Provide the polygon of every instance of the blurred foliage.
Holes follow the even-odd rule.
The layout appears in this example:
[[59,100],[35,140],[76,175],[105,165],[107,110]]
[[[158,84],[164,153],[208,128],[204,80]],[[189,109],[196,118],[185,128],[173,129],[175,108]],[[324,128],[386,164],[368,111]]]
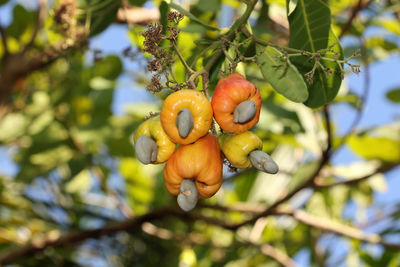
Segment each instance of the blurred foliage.
[[[104,54],[93,49],[91,41],[111,28],[124,1],[79,0],[77,4],[77,25],[83,27],[89,39],[89,46],[68,52],[45,69],[38,70],[19,80],[13,93],[11,111],[0,119],[0,146],[10,155],[18,170],[10,176],[0,173],[0,254],[13,248],[80,229],[91,229],[101,227],[110,222],[124,220],[176,202],[163,186],[162,166],[143,166],[135,157],[130,135],[151,111],[159,111],[164,98],[169,93],[166,89],[151,97],[144,91],[152,76],[144,70],[150,55],[142,52],[144,26],[138,24],[123,28],[131,44],[131,49]],[[277,68],[285,51],[252,43],[242,50],[245,56],[257,55],[262,67],[253,62],[239,63],[236,69],[257,85],[263,99],[260,123],[253,130],[263,139],[264,151],[272,154],[282,171],[274,177],[251,170],[238,173],[226,172],[226,181],[218,194],[203,203],[226,205],[271,203],[303,182],[315,171],[326,134],[321,109],[312,109],[327,104],[347,103],[356,112],[360,111],[363,95],[346,89],[347,80],[342,81],[338,70],[344,66],[322,59],[321,64],[334,70],[334,75],[328,76],[318,68],[313,83],[308,83],[305,76],[314,66],[302,57],[291,58],[285,70]],[[78,246],[59,249],[48,249],[32,257],[21,258],[14,266],[280,266],[257,247],[243,243],[240,234],[198,221],[189,222],[168,218],[154,222],[155,226],[173,233],[169,239],[139,229],[130,234],[120,233],[94,241],[89,239]],[[249,20],[254,35],[260,39],[312,52],[330,47],[340,59],[350,56],[360,46],[366,54],[351,61],[364,65],[366,56],[371,63],[399,53],[400,27],[398,1],[371,1],[352,22],[342,38],[350,41],[339,44],[338,37],[357,0],[305,1],[264,0],[259,2]],[[308,251],[310,266],[319,266],[321,258],[316,248],[323,247],[322,259],[330,266],[399,266],[400,254],[394,251],[371,252],[369,245],[354,244],[348,239],[332,238],[324,242],[327,235],[288,216],[271,216],[266,218],[257,242],[270,244],[291,257]],[[197,0],[184,2],[128,0],[134,6],[151,6],[160,9],[162,25],[167,26],[166,14],[169,9],[175,9],[187,16],[181,23],[177,46],[192,68],[199,69],[209,61],[218,42],[218,35],[228,31],[218,26],[228,18],[230,22],[245,11],[245,1],[231,0]],[[398,122],[353,132],[348,136],[340,136],[332,124],[334,145],[341,141],[359,157],[359,162],[343,166],[329,164],[320,178],[325,182],[343,182],[370,174],[382,166],[400,162],[400,126]],[[374,192],[383,192],[387,186],[383,175],[378,174],[354,186],[342,185],[303,193],[286,204],[295,208],[302,208],[312,214],[344,223],[367,223],[367,206],[374,204]],[[9,9],[12,20],[5,30],[9,52],[21,51],[34,31],[37,12],[13,1],[0,0],[1,9]],[[34,44],[35,51],[54,49],[59,42],[68,43],[71,35],[55,22],[55,11],[60,1],[49,1],[49,14]],[[128,87],[135,101],[126,105],[122,114],[112,110],[120,103],[114,99],[121,87]],[[238,222],[249,216],[239,212],[226,213],[210,209],[201,209],[204,215]],[[219,76],[219,70],[228,66],[225,57],[221,56],[210,69],[211,92]],[[180,83],[187,79],[182,64],[176,59],[171,71]],[[383,236],[398,236],[400,230],[395,221],[382,231]],[[400,100],[400,89],[392,89],[385,94],[389,100],[398,104]],[[328,242],[346,243],[345,255],[338,255]],[[250,225],[242,230],[249,236],[254,229]],[[396,207],[392,214],[398,218],[400,208]],[[143,95],[152,101],[140,102]],[[354,216],[345,215],[350,208]],[[6,57],[2,46],[0,56]],[[350,70],[345,66],[346,77]]]

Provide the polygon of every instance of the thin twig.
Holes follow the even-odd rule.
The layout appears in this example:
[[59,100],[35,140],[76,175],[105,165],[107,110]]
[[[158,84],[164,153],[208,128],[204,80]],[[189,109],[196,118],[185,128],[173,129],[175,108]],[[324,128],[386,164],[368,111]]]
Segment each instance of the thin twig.
[[23,49],[23,53],[24,53],[32,47],[34,43],[38,33],[42,26],[44,22],[47,8],[47,1],[43,0],[39,0],[39,7],[37,13],[37,18],[36,23],[34,27],[34,30],[30,39]]
[[359,229],[358,228],[334,221],[327,218],[319,217],[312,215],[301,210],[287,212],[286,214],[305,224],[321,230],[327,232],[331,232],[343,236],[369,243],[381,245],[388,249],[400,250],[400,244],[386,242],[377,234],[366,233]]
[[194,73],[196,72],[190,68],[190,67],[184,59],[182,55],[176,45],[175,41],[173,41],[171,42],[173,49],[174,47],[174,50],[181,62],[184,66],[189,75],[193,74]]
[[326,104],[323,108],[323,112],[325,120],[327,137],[327,142],[326,140],[327,146],[325,150],[325,153],[330,153],[331,151],[333,140],[333,134],[332,130],[330,114],[328,108],[330,107],[327,105]]

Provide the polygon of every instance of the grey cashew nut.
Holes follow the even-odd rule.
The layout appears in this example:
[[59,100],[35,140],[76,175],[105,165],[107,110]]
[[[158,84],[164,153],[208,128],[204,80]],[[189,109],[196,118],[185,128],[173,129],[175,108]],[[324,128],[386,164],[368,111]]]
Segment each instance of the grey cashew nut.
[[268,154],[264,152],[259,150],[254,150],[256,151],[252,151],[249,155],[250,160],[253,166],[257,169],[264,172],[272,174],[276,174],[279,170],[278,166]]
[[179,206],[183,211],[187,212],[192,210],[196,206],[198,199],[198,191],[194,180],[190,179],[185,179],[181,182],[180,187],[180,192],[177,198],[177,202]]
[[156,142],[151,138],[148,136],[143,135],[139,137],[135,143],[135,149],[137,157],[140,161],[144,164],[154,163],[157,159],[158,149]]
[[234,123],[245,123],[251,120],[255,115],[257,111],[257,107],[253,100],[247,100],[242,102],[235,108],[234,113]]
[[179,111],[176,121],[176,125],[178,129],[179,134],[182,138],[186,138],[189,134],[193,128],[194,124],[194,121],[193,116],[190,110],[185,108],[183,108],[183,109]]

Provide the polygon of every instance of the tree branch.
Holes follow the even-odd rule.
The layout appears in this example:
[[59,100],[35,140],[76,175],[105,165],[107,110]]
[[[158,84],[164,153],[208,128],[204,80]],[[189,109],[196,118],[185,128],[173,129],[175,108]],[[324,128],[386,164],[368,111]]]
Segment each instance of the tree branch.
[[145,25],[153,21],[156,21],[160,19],[160,13],[158,8],[152,8],[152,9],[136,7],[128,6],[129,7],[124,7],[119,9],[117,15],[117,22],[122,23],[126,23],[130,25],[137,24]]
[[32,243],[19,248],[10,250],[0,255],[0,265],[4,265],[12,263],[22,258],[30,256],[43,251],[48,247],[56,248],[65,247],[85,240],[89,238],[99,238],[104,236],[113,234],[119,231],[123,231],[132,232],[140,228],[143,223],[172,216],[187,221],[201,221],[227,229],[232,229],[232,224],[213,217],[209,217],[194,213],[185,213],[176,206],[167,206],[165,207],[125,221],[115,223],[104,227],[92,230],[84,230],[68,233],[61,236],[48,236],[45,238],[38,240],[34,240]]
[[135,218],[98,229],[78,231],[66,234],[56,238],[48,237],[25,246],[12,250],[6,252],[0,255],[0,265],[5,265],[16,261],[22,258],[30,256],[42,251],[49,247],[63,247],[91,238],[99,238],[103,236],[112,234],[119,231],[131,231],[135,230],[141,226],[143,222],[150,221],[178,214],[178,210],[167,206],[166,208],[154,211]]
[[[396,250],[400,250],[400,244],[390,243],[386,242],[377,234],[372,234],[366,233],[359,229],[358,228],[341,223],[333,221],[327,218],[319,217],[312,215],[301,210],[294,211],[289,211],[285,214],[291,216],[300,222],[326,232],[331,232],[343,236],[369,243],[381,245],[388,249]],[[283,210],[281,214],[285,213]]]
[[357,4],[352,8],[351,13],[347,21],[342,27],[341,32],[339,36],[339,40],[341,38],[349,31],[354,20],[362,9],[366,8],[372,1],[369,1],[366,3],[365,4],[363,0],[359,0]]

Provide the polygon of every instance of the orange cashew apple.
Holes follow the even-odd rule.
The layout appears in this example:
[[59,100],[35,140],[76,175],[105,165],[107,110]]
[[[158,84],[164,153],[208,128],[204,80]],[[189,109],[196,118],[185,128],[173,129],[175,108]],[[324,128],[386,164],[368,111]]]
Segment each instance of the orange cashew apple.
[[138,127],[133,136],[133,140],[136,154],[139,160],[144,164],[154,163],[155,164],[162,163],[168,160],[175,150],[176,144],[172,142],[168,136],[164,131],[161,124],[160,117],[156,116],[149,119],[145,121]]
[[[165,184],[168,191],[174,195],[182,195],[187,196],[193,194],[198,194],[198,198],[208,198],[214,195],[219,189],[222,183],[222,159],[218,142],[218,139],[214,136],[209,134],[199,139],[194,143],[186,145],[181,145],[168,160],[163,171]],[[187,190],[181,187],[191,187],[190,183],[186,183],[189,179],[195,187]],[[182,207],[178,197],[178,204]]]
[[249,131],[236,135],[234,134],[225,134],[220,136],[219,141],[221,149],[225,156],[232,165],[236,168],[249,168],[254,167],[259,170],[264,172],[273,174],[277,173],[279,168],[269,155],[261,150],[263,146],[261,139],[256,135]]
[[211,126],[213,117],[213,113],[210,101],[200,92],[195,90],[185,89],[173,93],[166,98],[163,105],[160,116],[162,125],[165,131],[173,142],[180,144],[189,144],[194,142],[201,137],[207,134]]
[[242,133],[253,127],[258,122],[261,108],[261,99],[260,94],[254,84],[248,81],[240,74],[235,73],[229,75],[218,82],[211,102],[215,119],[219,125],[224,131],[237,134]]

